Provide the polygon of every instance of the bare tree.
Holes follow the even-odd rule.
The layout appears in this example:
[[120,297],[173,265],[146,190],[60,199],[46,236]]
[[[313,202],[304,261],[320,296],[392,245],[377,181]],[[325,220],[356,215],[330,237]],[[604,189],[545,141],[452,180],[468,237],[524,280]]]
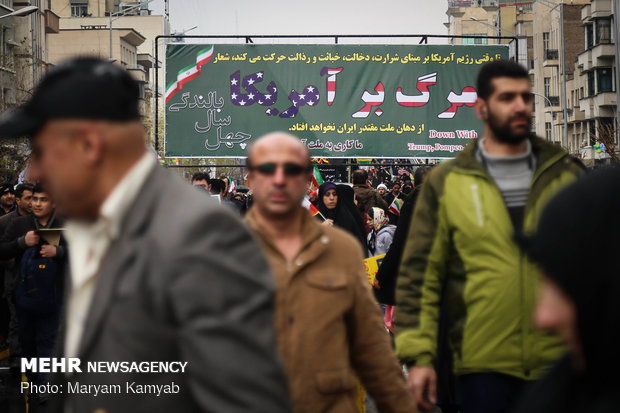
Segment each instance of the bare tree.
[[599,126],[596,131],[596,135],[592,134],[592,137],[598,142],[604,144],[605,151],[612,161],[612,162],[616,163],[620,162],[619,158],[618,158],[616,141],[617,129],[614,125],[610,124],[607,125]]

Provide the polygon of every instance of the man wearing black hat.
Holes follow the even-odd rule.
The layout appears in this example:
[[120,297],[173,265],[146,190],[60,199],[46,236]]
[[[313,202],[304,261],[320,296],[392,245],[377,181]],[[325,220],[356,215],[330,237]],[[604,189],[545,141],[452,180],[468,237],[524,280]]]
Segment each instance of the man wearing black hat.
[[4,215],[9,213],[15,209],[15,193],[13,185],[9,184],[4,184],[0,189],[0,216]]
[[[45,184],[53,196],[59,213],[68,218],[65,234],[69,244],[70,287],[60,344],[64,356],[80,358],[82,371],[54,378],[56,383],[63,385],[66,392],[50,401],[53,412],[127,411],[138,412],[203,411],[226,412],[288,412],[289,406],[285,377],[276,354],[273,321],[274,286],[268,266],[258,247],[238,218],[157,165],[155,157],[146,149],[144,127],[139,117],[139,87],[125,70],[109,62],[91,58],[79,58],[54,67],[43,80],[28,103],[0,120],[0,136],[32,135],[31,175]],[[133,370],[111,373],[89,372],[86,362],[123,362],[177,362],[175,369],[164,372]],[[121,394],[68,393],[66,378],[75,385],[121,386]],[[135,392],[136,386],[167,389],[157,397],[149,392]]]

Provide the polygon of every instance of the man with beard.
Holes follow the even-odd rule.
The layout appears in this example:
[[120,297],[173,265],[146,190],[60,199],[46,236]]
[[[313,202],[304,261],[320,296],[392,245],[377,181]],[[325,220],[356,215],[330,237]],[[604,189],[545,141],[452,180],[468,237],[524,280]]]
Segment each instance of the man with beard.
[[15,208],[15,193],[13,187],[13,185],[9,184],[4,184],[0,189],[0,215],[4,215],[12,212]]
[[[440,165],[429,174],[418,200],[399,271],[396,293],[396,354],[410,367],[408,384],[422,410],[429,410],[437,400],[435,363],[451,355],[463,413],[508,412],[527,383],[538,378],[562,354],[563,348],[559,337],[533,330],[531,315],[539,287],[539,275],[533,264],[520,252],[515,240],[521,233],[534,231],[540,214],[548,199],[582,173],[583,167],[560,148],[530,134],[533,107],[528,72],[516,63],[497,60],[482,67],[478,76],[476,113],[484,123],[484,136],[472,142],[451,162]],[[441,352],[437,349],[445,333],[451,351]]]

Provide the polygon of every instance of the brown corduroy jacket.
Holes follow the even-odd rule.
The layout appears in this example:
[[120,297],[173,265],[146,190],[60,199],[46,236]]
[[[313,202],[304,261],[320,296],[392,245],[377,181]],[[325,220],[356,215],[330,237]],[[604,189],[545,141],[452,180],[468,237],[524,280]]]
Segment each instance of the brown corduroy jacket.
[[287,262],[266,233],[256,222],[255,211],[251,210],[245,218],[258,238],[268,259],[276,280],[276,329],[278,349],[284,362],[295,413],[356,413],[356,377],[360,378],[362,383],[382,413],[398,412],[407,413],[417,412],[413,397],[406,388],[402,373],[384,329],[378,304],[374,301],[362,261],[363,257],[359,242],[340,229],[324,226],[308,214],[304,221],[302,247],[293,262]]

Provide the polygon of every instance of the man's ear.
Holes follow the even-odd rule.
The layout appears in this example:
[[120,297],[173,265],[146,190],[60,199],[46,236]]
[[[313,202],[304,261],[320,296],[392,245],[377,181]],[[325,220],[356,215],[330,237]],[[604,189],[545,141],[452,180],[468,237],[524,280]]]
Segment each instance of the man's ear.
[[83,158],[89,166],[93,166],[99,163],[103,157],[104,145],[104,138],[102,129],[91,123],[86,123],[80,127],[78,133],[81,135],[79,140],[80,150],[83,156]]
[[487,102],[479,97],[478,97],[474,105],[475,112],[479,119],[485,121],[487,117],[486,103]]

